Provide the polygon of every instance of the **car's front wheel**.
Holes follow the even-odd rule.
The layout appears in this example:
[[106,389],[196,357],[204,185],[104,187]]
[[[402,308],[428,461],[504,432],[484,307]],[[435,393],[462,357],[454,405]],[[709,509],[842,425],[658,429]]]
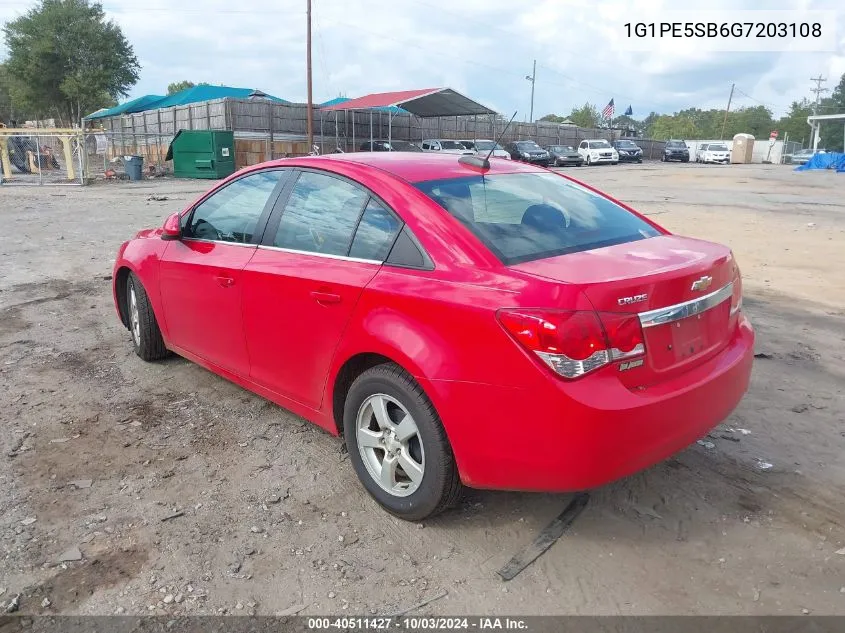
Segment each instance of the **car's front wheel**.
[[126,312],[128,328],[132,336],[133,345],[137,355],[145,361],[152,361],[159,360],[168,356],[169,352],[166,347],[151,304],[144,288],[139,279],[134,273],[130,273],[127,280],[126,289]]
[[417,521],[444,511],[459,499],[462,488],[452,450],[438,414],[424,392],[408,373],[395,364],[386,363],[372,368],[358,376],[349,388],[344,407],[344,433],[351,461],[358,477],[371,496],[389,512],[405,520]]
[[591,166],[592,163],[591,158],[588,154],[586,161],[587,166]]

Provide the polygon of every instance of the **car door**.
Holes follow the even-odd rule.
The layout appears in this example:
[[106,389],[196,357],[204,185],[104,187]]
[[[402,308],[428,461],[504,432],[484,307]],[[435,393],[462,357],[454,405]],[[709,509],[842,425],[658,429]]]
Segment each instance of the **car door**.
[[396,215],[360,185],[342,177],[314,170],[302,170],[277,204],[262,242],[244,272],[244,292],[243,313],[252,377],[255,382],[311,408],[318,409],[333,355],[361,292],[380,268],[402,226]]
[[588,153],[587,148],[587,141],[583,141],[579,144],[578,151],[579,154],[585,161]]
[[232,181],[201,200],[183,219],[183,238],[168,244],[160,261],[161,298],[170,341],[178,350],[192,354],[223,369],[245,376],[250,372],[241,313],[241,277],[243,269],[254,254],[285,176],[289,174],[289,170],[271,169],[254,172]]

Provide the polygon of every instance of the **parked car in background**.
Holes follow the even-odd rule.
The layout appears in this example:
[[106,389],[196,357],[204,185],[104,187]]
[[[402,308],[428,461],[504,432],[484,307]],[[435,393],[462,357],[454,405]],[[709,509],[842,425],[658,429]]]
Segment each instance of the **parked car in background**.
[[582,166],[584,162],[583,158],[573,146],[561,145],[551,145],[546,148],[550,155],[551,164],[555,166]]
[[620,139],[622,140],[617,140],[612,143],[613,148],[618,152],[620,162],[636,162],[641,163],[643,159],[643,151],[637,144],[630,140]]
[[826,153],[826,149],[820,149],[815,151],[811,148],[807,148],[798,151],[784,157],[786,163],[800,165],[806,164],[815,153]]
[[701,163],[706,164],[710,163],[719,164],[728,164],[730,161],[730,151],[725,143],[710,143],[701,145],[696,152],[695,161]]
[[579,144],[578,151],[587,165],[604,163],[615,164],[619,163],[619,154],[606,139],[594,139],[592,140],[584,140]]
[[689,162],[690,156],[689,149],[685,142],[681,140],[671,140],[666,143],[663,154],[661,156],[661,161],[666,162],[676,160],[683,162]]
[[374,151],[378,152],[389,151],[418,152],[422,151],[418,146],[408,141],[392,139],[393,140],[378,139],[380,140],[366,141],[359,146],[359,151]]
[[496,157],[500,158],[511,159],[511,155],[499,144],[492,140],[484,139],[478,139],[472,142],[475,154],[481,156],[486,157],[492,151],[491,157]]
[[513,141],[505,145],[505,149],[510,155],[512,159],[533,164],[544,166],[548,166],[551,160],[549,152],[540,147],[535,141],[529,140]]
[[422,141],[421,146],[422,150],[426,152],[439,152],[447,154],[454,154],[458,155],[469,154],[473,154],[474,151],[464,146],[460,141],[445,139],[427,139]]
[[[497,160],[482,170],[443,154],[360,152],[278,160],[245,168],[219,183],[156,228],[142,230],[118,248],[112,275],[114,306],[137,356],[146,361],[161,360],[174,352],[344,438],[350,462],[366,491],[389,513],[416,522],[454,505],[464,485],[488,489],[580,492],[632,474],[672,456],[705,435],[733,411],[748,388],[754,354],[754,332],[742,309],[742,281],[735,257],[727,246],[675,235],[609,197],[560,174],[529,165]],[[350,491],[334,488],[336,473],[314,479],[312,492],[339,511]],[[249,459],[250,446],[229,448],[233,459]],[[341,459],[322,460],[321,473],[341,466]],[[181,372],[182,364],[171,364],[159,376]],[[293,444],[308,441],[289,432],[283,441]],[[166,407],[178,396],[156,395]],[[514,428],[519,420],[530,421],[530,429]],[[225,401],[230,389],[214,395]]]

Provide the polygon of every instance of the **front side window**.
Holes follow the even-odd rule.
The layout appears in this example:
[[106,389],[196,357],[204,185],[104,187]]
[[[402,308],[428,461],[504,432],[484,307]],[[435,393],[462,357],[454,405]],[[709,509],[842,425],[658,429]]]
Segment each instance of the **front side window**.
[[259,218],[283,171],[279,170],[257,172],[236,180],[213,194],[195,207],[183,229],[184,237],[189,238],[240,243],[248,243],[252,242]]
[[508,265],[653,237],[661,234],[656,228],[606,198],[555,174],[526,173],[479,176],[416,183],[417,187],[457,218],[485,244],[504,264]]
[[279,247],[302,251],[341,256],[347,256],[357,224],[368,196],[364,190],[342,179],[313,172],[302,172],[294,186],[283,211],[279,227],[272,245]]

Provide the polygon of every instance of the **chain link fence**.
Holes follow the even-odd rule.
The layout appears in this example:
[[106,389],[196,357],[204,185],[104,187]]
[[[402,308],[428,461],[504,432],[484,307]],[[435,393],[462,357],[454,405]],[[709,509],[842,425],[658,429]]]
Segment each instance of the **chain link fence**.
[[84,168],[85,152],[83,146],[83,136],[80,130],[36,130],[0,128],[0,179],[4,185],[84,184]]
[[106,180],[127,178],[123,158],[131,156],[139,156],[143,158],[143,172],[145,177],[157,177],[169,174],[173,165],[166,160],[168,149],[173,138],[173,134],[137,133],[130,133],[103,131],[85,132],[84,134],[85,172],[86,180]]

